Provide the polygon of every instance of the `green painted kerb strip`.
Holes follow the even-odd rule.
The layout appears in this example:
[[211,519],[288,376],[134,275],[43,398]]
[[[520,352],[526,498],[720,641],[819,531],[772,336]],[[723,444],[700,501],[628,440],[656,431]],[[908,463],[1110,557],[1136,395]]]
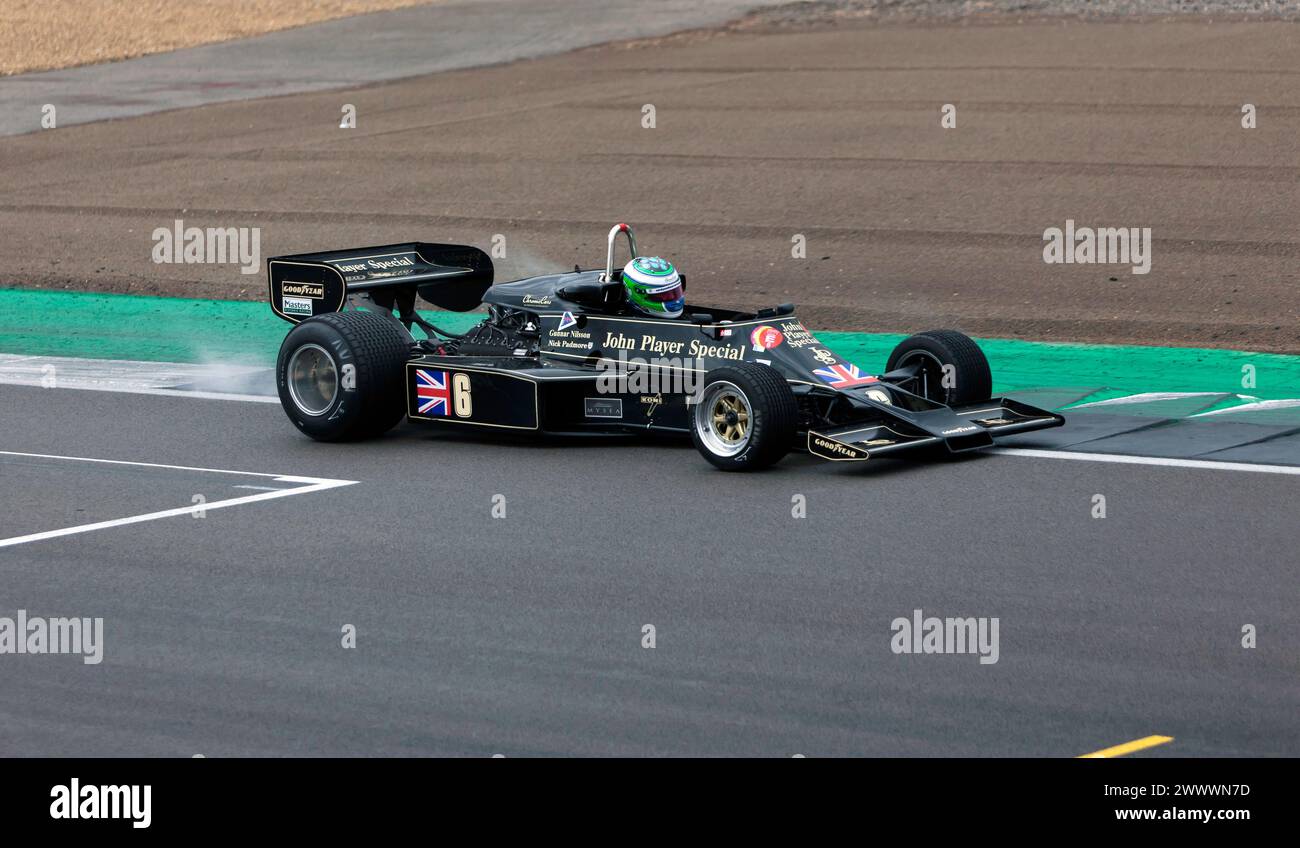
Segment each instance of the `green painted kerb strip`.
[[[179,362],[226,362],[240,364],[272,364],[289,325],[276,317],[264,303],[4,289],[0,291],[0,353]],[[1266,399],[1300,398],[1300,357],[1213,349],[1063,344],[982,338],[980,342],[992,365],[997,391],[1053,387],[1108,387],[1109,391],[1089,398],[1155,391],[1199,391],[1247,394]],[[821,332],[816,335],[839,354],[868,371],[881,370],[892,347],[904,336],[893,334]],[[481,313],[436,313],[427,317],[450,332],[461,332],[482,318]],[[1242,383],[1246,364],[1254,367],[1255,388],[1245,388]]]
[[[281,342],[292,325],[275,316],[265,302],[227,301],[11,289],[0,289],[0,353],[175,362],[228,362],[234,364],[274,364]],[[461,332],[483,318],[480,314],[439,313],[433,322],[451,332]]]

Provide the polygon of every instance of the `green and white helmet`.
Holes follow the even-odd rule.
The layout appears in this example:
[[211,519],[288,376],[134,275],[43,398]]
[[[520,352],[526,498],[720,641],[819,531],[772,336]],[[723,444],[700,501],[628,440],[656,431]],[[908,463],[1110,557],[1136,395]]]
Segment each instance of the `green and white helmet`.
[[624,267],[622,278],[627,294],[628,304],[637,311],[658,317],[675,318],[682,314],[684,307],[684,291],[680,275],[671,263],[659,257],[636,257]]

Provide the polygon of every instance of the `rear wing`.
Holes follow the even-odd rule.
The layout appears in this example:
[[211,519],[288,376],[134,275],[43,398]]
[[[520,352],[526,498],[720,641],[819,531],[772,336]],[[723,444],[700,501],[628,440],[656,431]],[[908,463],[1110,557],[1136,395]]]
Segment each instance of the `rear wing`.
[[401,313],[413,309],[416,294],[436,306],[453,311],[468,311],[477,307],[493,281],[494,271],[491,260],[483,251],[471,246],[414,242],[355,249],[270,257],[267,264],[270,306],[278,316],[295,324],[319,314],[341,311],[350,296]]

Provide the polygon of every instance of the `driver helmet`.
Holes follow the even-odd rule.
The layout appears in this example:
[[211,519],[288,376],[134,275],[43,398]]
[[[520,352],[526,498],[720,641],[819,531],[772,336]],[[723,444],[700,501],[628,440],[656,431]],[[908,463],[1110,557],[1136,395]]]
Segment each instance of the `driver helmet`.
[[626,290],[628,303],[634,310],[657,317],[676,318],[682,314],[684,307],[684,291],[681,278],[674,266],[667,260],[657,257],[635,257],[623,269],[622,280]]

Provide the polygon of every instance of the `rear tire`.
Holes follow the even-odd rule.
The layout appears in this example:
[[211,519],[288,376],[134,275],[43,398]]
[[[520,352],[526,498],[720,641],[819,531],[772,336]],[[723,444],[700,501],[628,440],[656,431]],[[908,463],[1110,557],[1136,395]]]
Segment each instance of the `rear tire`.
[[[888,359],[885,371],[892,371],[913,364],[921,365],[923,378],[916,385],[915,393],[924,395],[927,399],[951,406],[980,402],[990,398],[992,384],[989,366],[985,355],[974,341],[960,332],[949,330],[932,330],[913,335],[897,345]],[[950,386],[945,386],[945,377],[950,372],[952,377]]]
[[377,436],[392,428],[406,414],[404,368],[410,354],[411,340],[395,322],[374,312],[351,311],[319,315],[295,326],[282,343],[277,364],[277,379],[280,402],[292,422],[305,434],[318,441],[347,441]]
[[700,454],[717,468],[727,471],[755,470],[769,466],[780,460],[792,448],[798,421],[798,407],[788,382],[772,368],[752,363],[740,363],[711,370],[692,412],[692,440]]

